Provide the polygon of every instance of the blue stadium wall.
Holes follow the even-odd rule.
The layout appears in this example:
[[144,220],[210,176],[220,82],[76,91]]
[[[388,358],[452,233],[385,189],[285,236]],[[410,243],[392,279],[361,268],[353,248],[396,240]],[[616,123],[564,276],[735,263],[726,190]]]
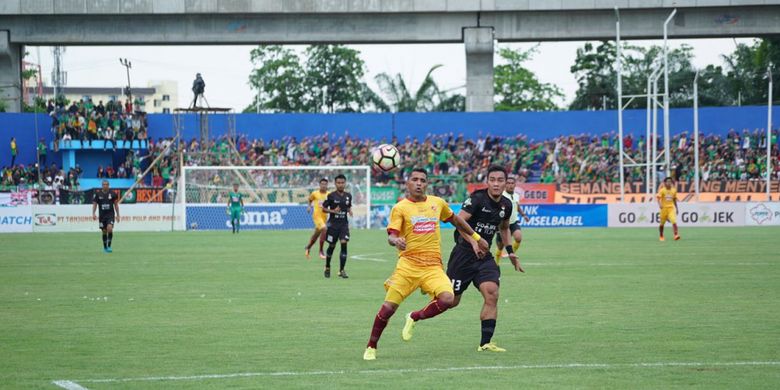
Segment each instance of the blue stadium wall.
[[[524,134],[530,139],[541,140],[562,135],[600,134],[617,130],[617,113],[613,110],[603,111],[457,113],[340,114],[236,114],[236,127],[238,134],[253,138],[271,139],[286,136],[302,137],[327,133],[340,136],[346,133],[355,136],[389,140],[394,136],[402,140],[409,137],[422,139],[430,134],[451,133],[471,138],[487,135],[496,136],[513,136]],[[741,107],[714,107],[700,108],[700,128],[703,133],[726,135],[731,128],[738,130],[762,128],[766,126],[767,110],[765,106],[745,106]],[[10,163],[9,138],[16,137],[19,150],[18,163],[28,164],[35,161],[35,114],[1,113],[0,119],[0,167]],[[150,136],[154,138],[174,136],[173,114],[149,114]],[[626,110],[624,114],[624,131],[637,137],[645,133],[646,115],[645,110]],[[671,133],[675,134],[692,130],[693,110],[688,108],[670,110]],[[196,115],[183,115],[183,136],[188,140],[199,136],[198,121]],[[224,116],[212,115],[210,119],[210,137],[216,138],[226,133],[227,122]],[[45,114],[38,114],[38,134],[48,142],[53,138],[49,128],[50,120]],[[61,163],[61,157],[50,152],[47,160]],[[776,118],[780,117],[780,110],[776,106],[772,114]]]

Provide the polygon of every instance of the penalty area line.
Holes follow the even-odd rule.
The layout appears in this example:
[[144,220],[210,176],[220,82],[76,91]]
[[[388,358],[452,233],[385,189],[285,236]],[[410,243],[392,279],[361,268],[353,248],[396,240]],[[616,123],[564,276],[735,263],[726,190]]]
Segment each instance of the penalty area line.
[[386,253],[368,253],[370,254],[354,255],[350,256],[350,259],[357,260],[365,261],[382,262],[386,262],[387,260],[370,256],[382,255],[386,255]]
[[67,380],[59,380],[51,382],[54,384],[54,385],[67,390],[89,390],[75,382]]
[[[780,361],[737,361],[735,362],[648,362],[626,363],[577,363],[555,364],[536,364],[485,366],[446,367],[385,369],[346,370],[318,371],[293,371],[255,372],[182,376],[166,376],[122,378],[88,379],[76,380],[81,383],[116,383],[154,381],[190,381],[254,377],[281,377],[314,376],[355,375],[388,374],[446,372],[492,371],[546,369],[625,369],[648,368],[701,367],[739,367],[762,366],[780,366]],[[52,382],[56,385],[69,390],[86,390],[74,381],[60,380]],[[67,385],[74,387],[65,387]]]

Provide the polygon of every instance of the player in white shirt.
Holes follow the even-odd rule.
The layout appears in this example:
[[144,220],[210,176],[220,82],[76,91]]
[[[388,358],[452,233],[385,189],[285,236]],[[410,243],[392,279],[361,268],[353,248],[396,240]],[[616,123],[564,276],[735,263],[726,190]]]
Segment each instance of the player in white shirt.
[[[510,232],[514,240],[513,247],[516,254],[522,240],[522,236],[521,227],[519,222],[518,213],[519,213],[527,223],[529,220],[528,216],[524,213],[520,205],[520,195],[515,192],[516,183],[516,179],[513,175],[509,175],[506,181],[506,186],[503,195],[512,201],[513,207],[509,222]],[[496,235],[497,246],[496,261],[497,261],[502,257],[503,249],[506,246],[500,242],[500,235]]]

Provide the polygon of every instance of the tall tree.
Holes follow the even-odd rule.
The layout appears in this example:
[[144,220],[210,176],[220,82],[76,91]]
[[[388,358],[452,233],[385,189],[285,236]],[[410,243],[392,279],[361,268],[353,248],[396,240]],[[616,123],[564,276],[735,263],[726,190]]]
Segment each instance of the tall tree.
[[554,100],[563,99],[563,94],[560,88],[550,83],[542,83],[535,74],[523,66],[523,63],[531,59],[536,50],[535,47],[526,51],[513,50],[508,48],[499,48],[499,56],[507,63],[495,66],[494,71],[494,83],[496,104],[494,108],[498,111],[547,111],[560,109]]
[[405,81],[400,73],[393,76],[383,73],[379,74],[374,78],[384,96],[382,107],[386,107],[388,111],[399,112],[457,111],[463,111],[465,107],[465,99],[462,95],[456,94],[451,95],[439,88],[433,77],[433,72],[443,66],[438,64],[429,69],[420,86],[414,92],[408,88]]
[[[773,63],[776,70],[780,61],[780,38],[765,38],[756,40],[751,44],[739,44],[733,53],[723,58],[726,63],[725,73],[730,89],[729,94],[740,100],[741,104],[756,105],[766,104],[767,98],[767,80],[766,76],[768,63]],[[773,71],[776,80],[778,75],[778,71]]]
[[364,62],[359,56],[360,52],[342,45],[313,45],[306,48],[306,86],[308,90],[319,94],[313,97],[314,101],[326,107],[328,112],[360,112],[365,104],[363,97],[364,85],[361,80],[366,71]]
[[305,73],[298,55],[293,51],[278,45],[267,45],[257,47],[251,51],[251,61],[255,67],[249,77],[249,83],[257,93],[252,104],[243,111],[248,112],[255,112],[259,104],[260,111],[269,112],[310,112],[315,111],[311,95],[307,93]]

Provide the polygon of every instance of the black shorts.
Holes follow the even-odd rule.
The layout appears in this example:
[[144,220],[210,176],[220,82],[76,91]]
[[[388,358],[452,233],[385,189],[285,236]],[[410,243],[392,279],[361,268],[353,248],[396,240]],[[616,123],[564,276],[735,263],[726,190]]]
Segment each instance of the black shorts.
[[338,241],[349,241],[349,225],[338,225],[336,226],[328,226],[326,232],[325,241],[330,244],[334,244]]
[[100,231],[101,230],[105,229],[110,225],[114,225],[114,216],[108,216],[102,217],[102,216],[98,218]]
[[[513,235],[515,231],[517,231],[521,230],[521,227],[519,219],[518,221],[509,225],[510,235]],[[498,246],[502,247],[506,245],[502,245],[500,232],[495,235],[495,242]]]
[[460,295],[467,289],[469,284],[472,283],[478,288],[481,283],[489,281],[499,284],[500,276],[500,269],[493,256],[489,253],[482,259],[478,259],[475,254],[471,249],[456,245],[451,252],[447,267],[447,275],[450,279],[452,283],[455,295]]

